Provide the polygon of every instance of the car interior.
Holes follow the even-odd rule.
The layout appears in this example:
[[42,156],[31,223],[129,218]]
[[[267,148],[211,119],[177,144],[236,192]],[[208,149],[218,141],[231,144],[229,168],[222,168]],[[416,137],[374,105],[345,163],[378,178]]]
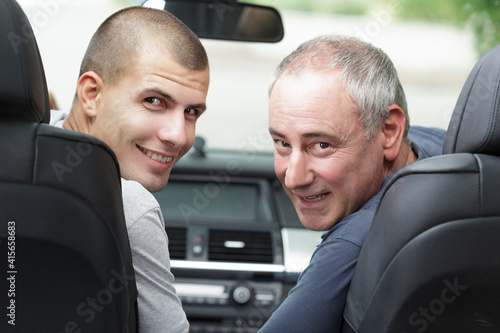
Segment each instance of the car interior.
[[497,239],[500,232],[500,131],[500,45],[484,55],[473,68],[460,94],[448,128],[442,155],[413,163],[396,174],[385,190],[369,233],[362,248],[350,288],[344,314],[345,322],[343,332],[491,332],[500,330],[500,284],[500,244]]
[[[79,133],[49,126],[49,102],[44,70],[30,23],[15,0],[0,0],[0,127],[2,162],[0,166],[0,293],[0,305],[8,315],[0,322],[0,332],[138,332],[137,292],[124,216],[118,163],[112,150],[98,139]],[[497,236],[500,232],[500,84],[500,45],[484,55],[472,70],[458,99],[447,133],[443,155],[414,163],[397,173],[386,188],[368,236],[362,249],[347,299],[343,332],[490,332],[500,330],[500,294],[500,244]],[[250,220],[265,220],[266,214],[248,206],[247,215],[228,209],[230,219],[239,218],[243,224]],[[258,184],[241,184],[233,191],[244,192],[256,208],[263,205],[257,198]],[[235,294],[243,304],[248,302],[249,290],[240,289]],[[283,33],[278,26],[273,36],[258,37],[269,40],[279,40]],[[205,210],[209,217],[218,219],[214,212]],[[257,286],[261,288],[271,284],[266,280]],[[221,39],[233,39],[234,35],[224,35]],[[233,196],[231,186],[226,196]],[[216,203],[224,207],[224,200]]]
[[168,185],[164,190],[154,194],[161,206],[168,236],[172,272],[175,277],[174,285],[189,319],[191,332],[237,332],[243,329],[247,332],[257,332],[286,296],[290,288],[294,286],[302,268],[301,263],[309,260],[310,255],[320,240],[320,233],[305,229],[301,224],[290,201],[275,176],[272,154],[257,154],[252,156],[226,151],[209,149],[202,154],[187,154],[172,170]]
[[0,127],[2,162],[0,166],[0,246],[2,254],[0,287],[2,291],[1,307],[7,314],[0,322],[0,332],[137,332],[136,304],[137,292],[123,210],[119,168],[115,155],[107,145],[92,137],[76,132],[49,126],[49,101],[43,66],[30,23],[16,0],[1,0],[0,6]]

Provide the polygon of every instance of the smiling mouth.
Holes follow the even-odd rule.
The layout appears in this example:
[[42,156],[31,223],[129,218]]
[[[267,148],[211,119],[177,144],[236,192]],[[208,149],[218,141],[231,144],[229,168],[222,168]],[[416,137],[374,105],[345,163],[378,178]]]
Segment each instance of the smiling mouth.
[[150,158],[156,161],[164,164],[172,161],[174,159],[171,157],[163,156],[159,154],[153,152],[142,147],[138,146],[139,149],[146,155]]
[[321,200],[326,197],[327,194],[321,194],[319,195],[306,197],[302,197],[303,200],[309,202],[313,202]]

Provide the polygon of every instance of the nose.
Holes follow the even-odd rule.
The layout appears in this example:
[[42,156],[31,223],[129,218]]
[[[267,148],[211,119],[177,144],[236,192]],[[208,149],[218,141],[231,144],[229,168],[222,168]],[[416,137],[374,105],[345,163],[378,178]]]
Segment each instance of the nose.
[[177,110],[175,111],[167,112],[164,116],[159,123],[158,134],[158,138],[162,141],[176,148],[180,149],[186,145],[188,141],[188,135],[186,125],[186,121],[183,110]]
[[310,167],[307,155],[301,151],[293,151],[290,157],[285,175],[285,186],[291,190],[299,188],[305,186],[309,185],[312,181],[314,177],[313,173]]

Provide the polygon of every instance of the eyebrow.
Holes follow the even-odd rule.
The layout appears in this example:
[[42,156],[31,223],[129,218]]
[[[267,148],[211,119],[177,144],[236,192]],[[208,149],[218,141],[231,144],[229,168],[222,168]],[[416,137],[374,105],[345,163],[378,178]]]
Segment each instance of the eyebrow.
[[277,131],[272,128],[269,128],[269,133],[272,135],[280,137],[284,137],[286,136],[281,133]]
[[327,132],[322,131],[319,131],[315,132],[310,132],[302,134],[302,137],[307,138],[327,138],[328,140],[336,142],[340,140],[339,139],[338,136],[332,134]]
[[[160,95],[164,98],[175,104],[179,104],[178,103],[173,97],[168,94],[161,91],[157,89],[149,89],[149,91]],[[205,103],[200,103],[196,104],[188,105],[188,107],[186,108],[202,109],[203,112],[206,111],[207,107]]]
[[[322,131],[318,131],[316,132],[310,132],[304,133],[300,136],[303,138],[326,138],[330,141],[334,142],[338,142],[340,141],[339,137],[330,133]],[[270,134],[279,137],[284,138],[287,136],[283,134],[274,129],[270,128],[269,130]]]

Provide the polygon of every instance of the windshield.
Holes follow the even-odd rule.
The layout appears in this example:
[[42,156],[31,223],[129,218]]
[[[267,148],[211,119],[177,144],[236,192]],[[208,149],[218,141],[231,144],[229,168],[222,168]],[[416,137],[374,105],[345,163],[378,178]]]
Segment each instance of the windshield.
[[[430,1],[360,0],[348,2],[344,1],[277,1],[259,1],[255,3],[277,7],[282,16],[285,30],[285,38],[279,43],[254,43],[202,40],[208,52],[211,72],[211,82],[207,101],[208,109],[198,121],[196,134],[205,137],[208,148],[227,148],[245,150],[271,151],[273,146],[268,132],[267,105],[267,92],[269,80],[275,68],[281,60],[301,43],[313,37],[327,33],[336,33],[358,36],[382,48],[393,60],[399,72],[408,100],[411,125],[431,126],[446,129],[460,90],[471,68],[484,50],[495,43],[495,35],[500,29],[495,29],[493,16],[498,10],[478,9],[480,4],[486,1],[458,1],[452,0]],[[61,109],[69,110],[73,100],[80,63],[91,35],[102,21],[112,13],[127,6],[141,4],[142,1],[94,0],[54,1],[19,0],[33,26],[44,62],[49,88]],[[478,28],[478,22],[487,22]],[[485,36],[480,42],[476,36]]]

